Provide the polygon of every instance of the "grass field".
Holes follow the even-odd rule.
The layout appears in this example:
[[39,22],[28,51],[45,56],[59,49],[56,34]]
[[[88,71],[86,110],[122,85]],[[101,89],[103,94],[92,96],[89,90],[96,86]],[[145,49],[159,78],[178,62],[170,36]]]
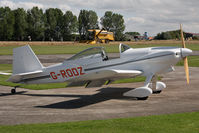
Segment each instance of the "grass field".
[[[67,42],[0,42],[0,55],[11,55],[12,53],[13,48],[19,47],[19,46],[27,44],[30,44],[32,48],[36,54],[74,54],[79,52],[85,49],[90,47],[101,46],[105,47],[106,51],[109,53],[114,53],[119,52],[119,48],[118,47],[121,42],[117,42],[113,42],[110,44],[98,44],[94,45],[77,43]],[[122,42],[123,43],[128,45],[132,47],[133,48],[153,47],[158,46],[174,46],[181,47],[181,41],[142,41],[140,42]],[[199,50],[199,41],[189,41],[191,42],[187,42],[186,46],[191,49],[194,50]]]
[[[189,55],[188,60],[189,67],[199,67],[199,56],[190,56]],[[179,66],[183,66],[184,64],[183,63],[185,62],[181,61],[176,65]]]
[[27,125],[5,126],[0,126],[0,132],[3,133],[28,133],[26,132],[35,133],[88,133],[198,133],[199,131],[199,112],[193,112],[193,113],[171,114],[167,115],[147,116],[143,117],[127,118],[120,119],[100,120],[87,121],[77,122],[59,123],[47,124],[32,124]]

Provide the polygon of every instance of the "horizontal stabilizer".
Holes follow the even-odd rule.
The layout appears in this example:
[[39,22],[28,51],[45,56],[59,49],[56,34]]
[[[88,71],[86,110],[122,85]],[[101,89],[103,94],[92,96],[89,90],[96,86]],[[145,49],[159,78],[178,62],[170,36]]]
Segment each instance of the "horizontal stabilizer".
[[40,74],[44,71],[41,70],[37,70],[39,71],[29,72],[27,73],[13,74],[7,81],[15,83],[21,82],[23,80],[28,78],[32,78],[39,74]]
[[0,75],[12,75],[12,73],[1,72],[0,70]]

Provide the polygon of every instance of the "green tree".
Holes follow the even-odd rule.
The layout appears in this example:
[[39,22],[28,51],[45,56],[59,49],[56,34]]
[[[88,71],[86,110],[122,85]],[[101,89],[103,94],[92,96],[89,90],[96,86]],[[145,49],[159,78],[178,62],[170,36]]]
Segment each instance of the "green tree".
[[69,41],[74,40],[73,36],[71,35],[75,32],[77,32],[77,25],[78,27],[77,22],[77,17],[74,15],[73,14],[71,11],[66,11],[63,17],[62,26],[62,34],[63,38],[65,41]]
[[168,31],[159,33],[155,36],[155,39],[159,40],[163,40],[176,39],[180,39],[180,30],[176,30],[172,31]]
[[45,32],[46,40],[57,40],[57,41],[62,39],[62,36],[61,31],[62,31],[61,27],[62,29],[63,13],[60,9],[56,8],[50,8],[48,9],[47,9],[45,13],[46,19],[46,30]]
[[27,38],[27,32],[26,34],[27,26],[27,15],[26,11],[22,8],[19,8],[13,11],[15,16],[15,20],[14,29],[15,27],[14,34],[14,39],[19,41],[20,40],[25,40],[23,39]]
[[100,18],[101,22],[100,22],[103,27],[107,30],[110,31],[112,28],[113,30],[113,18],[112,20],[113,16],[113,12],[111,11],[106,11],[104,16]]
[[87,11],[89,10],[81,10],[78,18],[78,24],[79,24],[78,28],[80,36],[81,41],[82,40],[86,39],[86,37],[88,34],[88,30],[91,29],[97,29],[99,28],[98,23],[98,17],[96,13],[97,12],[95,12],[91,10]]
[[0,40],[3,41],[7,41],[12,40],[14,32],[14,25],[15,21],[14,14],[9,7],[2,8],[1,6],[0,11]]
[[108,11],[104,13],[106,14],[101,18],[101,24],[106,30],[111,31],[114,33],[115,39],[116,41],[120,41],[125,39],[125,37],[123,33],[125,29],[124,20],[122,15],[116,13],[110,12],[112,11]]
[[38,41],[44,40],[45,38],[44,34],[45,28],[45,17],[43,13],[43,10],[38,8],[39,7],[33,7],[32,9],[27,11],[27,19],[28,25],[27,32],[29,37],[30,35],[31,39],[31,40]]

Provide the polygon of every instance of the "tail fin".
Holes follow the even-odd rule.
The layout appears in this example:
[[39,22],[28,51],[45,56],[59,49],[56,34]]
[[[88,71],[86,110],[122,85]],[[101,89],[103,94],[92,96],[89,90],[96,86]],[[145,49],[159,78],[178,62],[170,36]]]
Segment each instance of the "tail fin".
[[20,47],[14,49],[13,52],[13,74],[25,73],[35,71],[42,70],[43,66],[40,62],[39,60],[29,45],[24,46]]

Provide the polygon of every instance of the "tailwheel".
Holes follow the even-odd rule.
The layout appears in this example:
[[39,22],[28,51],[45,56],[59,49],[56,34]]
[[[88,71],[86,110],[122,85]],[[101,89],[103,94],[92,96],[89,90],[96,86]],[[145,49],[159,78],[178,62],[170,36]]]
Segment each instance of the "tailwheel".
[[16,86],[12,89],[11,90],[11,94],[15,94],[16,92],[16,88],[20,86]]
[[147,97],[137,97],[137,100],[147,100],[148,99],[148,95]]
[[14,94],[16,93],[16,89],[14,87],[12,90],[11,88],[11,93]]

